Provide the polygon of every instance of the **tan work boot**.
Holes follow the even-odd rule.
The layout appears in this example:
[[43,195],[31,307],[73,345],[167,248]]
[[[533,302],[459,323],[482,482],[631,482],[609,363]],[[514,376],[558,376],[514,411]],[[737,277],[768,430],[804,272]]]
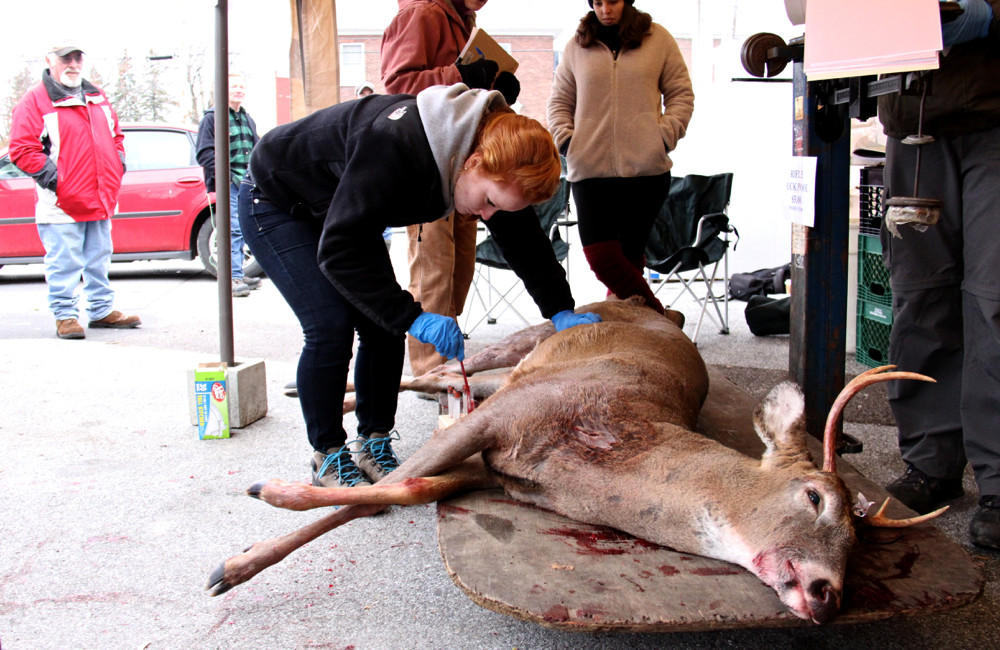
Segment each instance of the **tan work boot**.
[[141,325],[141,319],[136,315],[128,316],[117,310],[115,310],[100,320],[89,321],[89,328],[111,328],[120,329],[135,328]]
[[368,486],[372,485],[356,465],[347,446],[336,448],[330,448],[326,454],[315,450],[311,463],[313,485],[324,487],[345,487]]
[[393,431],[388,433],[374,433],[370,437],[360,436],[355,440],[348,443],[348,447],[356,456],[356,465],[373,481],[379,481],[399,466],[398,460],[391,446],[391,440],[399,440],[399,434]]
[[57,337],[65,339],[81,339],[85,338],[85,331],[76,318],[69,318],[56,321],[57,327]]

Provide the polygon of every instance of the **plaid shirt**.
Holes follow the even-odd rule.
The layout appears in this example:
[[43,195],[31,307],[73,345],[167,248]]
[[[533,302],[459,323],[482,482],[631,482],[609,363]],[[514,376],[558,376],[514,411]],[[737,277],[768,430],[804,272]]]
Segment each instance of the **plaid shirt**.
[[253,145],[253,134],[246,111],[241,106],[238,112],[229,107],[230,171],[230,179],[233,185],[239,185],[246,173],[249,165],[250,155]]

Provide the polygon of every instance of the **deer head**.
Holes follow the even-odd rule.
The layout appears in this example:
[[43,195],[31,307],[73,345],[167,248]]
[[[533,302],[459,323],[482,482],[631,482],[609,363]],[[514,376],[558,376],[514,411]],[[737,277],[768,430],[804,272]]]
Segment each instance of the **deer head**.
[[878,526],[907,526],[926,521],[944,512],[944,508],[928,515],[905,520],[891,520],[883,516],[885,505],[872,517],[856,518],[854,513],[868,509],[853,507],[847,488],[835,470],[836,425],[843,408],[853,395],[871,383],[896,379],[934,380],[922,375],[903,372],[883,372],[893,367],[886,366],[863,373],[847,385],[835,401],[828,416],[824,440],[824,461],[821,469],[814,464],[806,446],[803,396],[798,386],[788,381],[776,386],[754,411],[754,428],[766,446],[760,462],[760,471],[770,477],[767,495],[758,500],[758,508],[771,509],[770,515],[753,514],[751,526],[740,533],[751,557],[745,565],[776,592],[782,602],[797,616],[820,624],[829,621],[840,608],[848,554],[856,541],[855,526],[858,519]]

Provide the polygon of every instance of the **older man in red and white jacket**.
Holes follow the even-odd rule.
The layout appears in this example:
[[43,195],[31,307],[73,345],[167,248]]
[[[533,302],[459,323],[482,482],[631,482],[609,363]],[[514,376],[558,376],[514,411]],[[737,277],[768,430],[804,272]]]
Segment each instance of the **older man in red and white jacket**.
[[13,111],[9,149],[10,161],[37,181],[36,226],[46,251],[45,266],[49,305],[56,319],[57,334],[60,338],[75,339],[85,338],[84,328],[78,323],[77,288],[82,277],[90,328],[134,328],[141,324],[139,316],[128,316],[112,308],[114,296],[108,275],[112,251],[111,218],[115,211],[125,167],[123,137],[116,114],[104,93],[82,77],[83,50],[75,45],[59,45],[45,56],[49,68],[43,72],[42,81],[25,94]]

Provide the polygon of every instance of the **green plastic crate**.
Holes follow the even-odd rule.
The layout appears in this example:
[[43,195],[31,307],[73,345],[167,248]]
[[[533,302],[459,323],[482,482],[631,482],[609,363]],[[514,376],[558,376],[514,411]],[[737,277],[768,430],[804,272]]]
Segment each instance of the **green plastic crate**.
[[891,307],[875,302],[859,300],[857,316],[856,361],[869,367],[873,367],[888,364],[888,357],[889,338],[892,324],[892,312]]
[[892,302],[889,273],[883,263],[881,242],[877,236],[860,234],[858,238],[858,299],[890,306]]

